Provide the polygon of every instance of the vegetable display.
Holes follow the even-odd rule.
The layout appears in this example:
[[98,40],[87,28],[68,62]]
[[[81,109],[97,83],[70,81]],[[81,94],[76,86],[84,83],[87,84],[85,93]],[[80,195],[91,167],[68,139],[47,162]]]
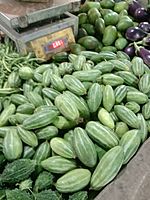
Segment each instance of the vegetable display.
[[76,44],[71,44],[71,53],[63,52],[54,55],[51,61],[44,63],[30,54],[26,56],[21,56],[13,50],[11,42],[6,39],[1,45],[0,60],[1,64],[0,73],[1,77],[0,86],[0,199],[7,200],[93,200],[100,191],[117,176],[120,171],[132,158],[148,137],[150,132],[150,52],[149,48],[150,38],[149,10],[145,9],[135,0],[129,3],[123,1],[116,3],[112,0],[103,0],[99,2],[87,1],[81,7],[80,13],[78,13],[79,21],[79,32]]
[[[0,95],[1,99],[0,130],[0,168],[1,170],[0,183],[3,199],[14,199],[53,199],[73,199],[92,199],[91,195],[91,191],[98,191],[115,178],[120,170],[134,155],[140,146],[148,138],[150,116],[149,112],[150,82],[150,69],[146,66],[141,58],[136,56],[132,59],[121,50],[116,53],[107,51],[105,52],[84,51],[79,55],[73,54],[63,54],[55,55],[53,62],[45,64],[39,64],[36,68],[28,66],[17,67],[11,71],[2,86]],[[8,89],[12,91],[16,90],[15,93],[7,93]]]

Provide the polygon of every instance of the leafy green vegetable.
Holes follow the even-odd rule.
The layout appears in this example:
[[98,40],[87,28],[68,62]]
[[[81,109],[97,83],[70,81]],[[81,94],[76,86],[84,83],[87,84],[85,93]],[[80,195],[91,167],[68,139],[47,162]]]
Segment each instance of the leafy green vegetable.
[[44,191],[43,191],[39,193],[35,194],[35,196],[36,200],[62,200],[62,198],[60,194],[58,192],[50,190],[46,190]]
[[34,189],[35,192],[42,191],[40,190],[48,189],[52,186],[53,182],[53,179],[54,177],[50,172],[44,171],[40,173],[35,182]]
[[81,191],[74,193],[74,194],[69,196],[69,200],[87,200],[88,199],[88,195],[86,191]]
[[24,190],[32,189],[32,182],[33,182],[30,177],[29,179],[27,179],[23,181],[18,184],[19,185],[19,189]]
[[32,198],[30,194],[24,191],[22,191],[19,189],[16,189],[12,190],[6,190],[6,194],[7,200],[32,200]]

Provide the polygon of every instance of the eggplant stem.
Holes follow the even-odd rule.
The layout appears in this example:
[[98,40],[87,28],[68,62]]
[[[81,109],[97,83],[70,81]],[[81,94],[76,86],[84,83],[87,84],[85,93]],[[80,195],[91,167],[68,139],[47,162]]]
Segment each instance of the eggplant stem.
[[135,43],[138,45],[143,44],[143,41],[139,41]]
[[139,46],[135,43],[137,42],[134,42],[135,53],[138,54],[136,53],[140,51],[140,50]]

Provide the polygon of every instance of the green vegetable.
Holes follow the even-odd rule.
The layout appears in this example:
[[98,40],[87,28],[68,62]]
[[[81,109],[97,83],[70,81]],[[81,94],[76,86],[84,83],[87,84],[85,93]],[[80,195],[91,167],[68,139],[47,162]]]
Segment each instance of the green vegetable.
[[0,180],[3,183],[18,183],[20,181],[27,179],[32,173],[35,169],[36,163],[34,160],[26,159],[19,159],[17,160],[16,160],[6,165],[4,170],[1,175]]
[[41,172],[35,181],[34,187],[34,191],[37,192],[42,190],[49,189],[51,187],[52,187],[54,177],[50,172],[44,171],[42,172]]
[[105,28],[102,41],[105,46],[109,46],[113,44],[117,37],[117,30],[115,26],[110,25]]
[[88,195],[86,191],[79,191],[81,192],[77,192],[72,195],[69,195],[69,200],[87,200],[88,199]]
[[6,190],[6,194],[7,200],[32,200],[32,198],[30,194],[24,191],[22,191],[19,189],[16,189],[12,190]]
[[62,200],[62,198],[60,194],[56,191],[53,191],[49,189],[49,190],[42,191],[39,193],[35,194],[35,196],[36,200],[44,200],[42,199],[47,200]]

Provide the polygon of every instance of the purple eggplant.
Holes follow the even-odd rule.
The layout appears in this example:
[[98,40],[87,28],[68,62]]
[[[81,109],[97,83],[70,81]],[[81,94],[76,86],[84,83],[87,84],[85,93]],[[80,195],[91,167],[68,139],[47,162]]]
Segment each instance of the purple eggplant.
[[136,20],[140,22],[143,22],[148,20],[150,16],[148,12],[147,12],[145,8],[141,7],[142,8],[137,8],[133,15]]
[[134,45],[130,45],[132,44],[128,45],[129,46],[125,47],[124,52],[130,57],[134,57],[135,55],[135,50]]
[[149,50],[142,46],[138,46],[137,43],[134,42],[134,46],[136,51],[136,54],[142,58],[145,64],[149,66],[150,68],[150,50]]
[[143,47],[139,47],[138,54],[143,60],[145,64],[149,66],[150,68],[150,50],[147,49]]
[[138,41],[143,39],[147,34],[147,33],[143,31],[143,30],[138,27],[132,27],[128,28],[125,34],[126,38],[131,41]]
[[140,28],[145,32],[149,33],[150,31],[150,24],[147,22],[142,22],[137,26]]
[[142,7],[138,1],[134,0],[129,4],[129,8],[128,11],[131,16],[134,16],[134,14],[137,9]]

